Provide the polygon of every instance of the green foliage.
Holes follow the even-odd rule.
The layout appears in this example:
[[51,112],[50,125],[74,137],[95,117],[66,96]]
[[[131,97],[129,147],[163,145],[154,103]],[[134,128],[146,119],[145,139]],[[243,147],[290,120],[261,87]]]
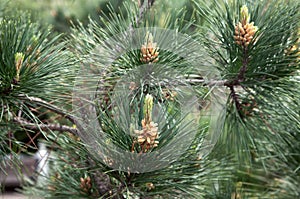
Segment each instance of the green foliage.
[[[300,5],[297,1],[269,0],[256,1],[216,0],[209,2],[200,0],[188,1],[157,1],[143,10],[144,3],[112,1],[110,6],[99,5],[103,12],[99,18],[86,18],[85,12],[100,14],[88,6],[100,3],[95,0],[79,13],[69,10],[60,13],[63,19],[66,15],[84,20],[74,24],[67,42],[52,36],[52,32],[32,22],[27,18],[10,19],[5,17],[0,23],[0,71],[1,129],[0,140],[2,157],[12,150],[11,136],[21,129],[42,132],[48,131],[46,143],[51,152],[49,159],[49,176],[38,175],[36,182],[29,182],[29,186],[24,186],[24,194],[48,198],[99,198],[299,198],[300,124],[299,34]],[[172,146],[169,150],[182,155],[171,162],[166,167],[144,173],[114,167],[115,160],[102,155],[114,145],[131,154],[141,154],[158,151],[168,145]],[[69,112],[71,91],[78,64],[82,71],[77,77],[73,95],[92,96],[86,100],[92,107],[85,106],[73,98],[74,112]],[[159,131],[159,137],[154,136],[159,146],[147,145],[151,139],[132,135],[154,125],[153,132]],[[51,119],[47,118],[43,122],[32,109],[51,110],[55,125],[50,123]],[[219,139],[209,155],[203,155],[203,146],[208,136],[212,144]],[[182,106],[190,102],[180,100],[192,96],[197,96],[199,108]],[[160,32],[160,27],[188,37],[179,41],[169,37],[174,35]],[[247,5],[249,20],[239,27],[238,22],[242,23],[242,5]],[[145,97],[148,93],[152,95],[151,114],[147,113]],[[186,151],[176,151],[190,135],[190,144]],[[101,132],[94,126],[82,125],[91,119],[101,127]],[[209,113],[211,106],[221,106],[218,113]],[[219,103],[226,102],[226,107],[216,104],[208,104],[216,98]],[[19,117],[31,122],[31,126],[22,125]],[[8,121],[16,123],[22,128],[5,125]],[[56,120],[55,114],[65,117],[68,121]],[[59,122],[73,126],[54,126]],[[86,111],[90,114],[78,115],[78,111]],[[243,25],[252,23],[250,30]],[[186,7],[180,10],[173,9],[168,6],[177,8]],[[211,133],[220,130],[221,135]],[[158,78],[153,81],[149,74]],[[74,10],[79,10],[74,1]],[[94,112],[97,119],[90,117]],[[178,84],[184,88],[180,91]],[[248,35],[241,33],[246,30]],[[146,74],[150,79],[144,79]]]
[[[299,4],[294,2],[270,1],[233,1],[229,3],[214,0],[211,6],[195,2],[199,15],[205,18],[206,22],[204,27],[200,27],[207,49],[215,60],[215,65],[223,75],[227,87],[229,91],[227,114],[223,132],[219,140],[218,147],[214,150],[218,153],[220,149],[227,153],[236,155],[241,165],[249,164],[259,168],[244,172],[243,177],[240,196],[248,197],[253,196],[265,198],[273,197],[280,198],[294,198],[300,194],[296,189],[299,179],[299,172],[296,166],[300,156],[294,154],[294,150],[298,147],[297,141],[299,136],[299,114],[298,110],[299,102],[299,90],[297,86],[299,82],[296,77],[299,72]],[[233,36],[238,22],[242,5],[247,5],[251,14],[251,19],[258,30],[248,48],[238,45]],[[266,194],[262,196],[256,187],[262,186]],[[289,179],[294,182],[288,185],[285,179]],[[288,190],[280,193],[281,189]],[[279,175],[278,170],[282,171]]]
[[78,20],[86,26],[90,17],[99,23],[100,23],[99,17],[110,12],[107,4],[110,4],[114,9],[118,9],[124,0],[116,0],[112,1],[104,0],[66,0],[62,1],[58,0],[48,0],[38,1],[26,0],[16,0],[14,1],[0,0],[0,3],[6,5],[2,7],[8,16],[15,15],[16,11],[25,12],[31,12],[31,19],[34,21],[39,21],[40,23],[44,23],[52,25],[54,31],[61,33],[69,33],[72,23],[77,23]]
[[[229,147],[235,146],[242,147],[242,148],[235,150],[243,153],[243,149],[249,150],[249,144],[253,143],[255,149],[255,139],[261,141],[265,139],[276,146],[280,143],[288,142],[291,138],[290,132],[287,132],[283,125],[288,121],[294,124],[299,121],[295,112],[291,108],[298,99],[294,99],[299,93],[294,86],[297,82],[291,78],[299,69],[299,49],[290,50],[297,45],[297,37],[299,25],[299,4],[293,5],[290,2],[283,5],[280,2],[269,4],[269,1],[256,3],[252,2],[233,2],[229,4],[214,1],[211,9],[203,4],[198,4],[199,14],[207,19],[207,25],[209,32],[204,31],[207,48],[211,55],[216,60],[216,65],[227,81],[225,85],[230,88],[232,104],[228,106],[228,120],[225,132],[228,132],[232,138],[225,141]],[[253,41],[246,50],[237,44],[233,36],[237,22],[239,21],[239,9],[244,4],[249,6],[251,15],[251,19],[258,28],[258,32],[254,36]],[[276,115],[280,115],[282,122],[274,118]],[[234,142],[228,145],[228,141]],[[224,139],[229,138],[224,135]]]
[[[48,29],[30,21],[28,15],[12,18],[4,17],[0,22],[0,96],[1,112],[0,116],[1,136],[1,164],[6,161],[5,157],[14,157],[22,151],[25,151],[34,147],[36,150],[36,146],[31,137],[40,137],[39,134],[44,132],[42,127],[35,127],[37,123],[41,123],[42,117],[37,113],[40,109],[39,103],[43,103],[43,100],[52,101],[52,103],[61,104],[66,102],[70,93],[74,76],[75,66],[71,70],[70,66],[74,66],[75,61],[71,53],[65,50],[66,43],[60,40],[59,36],[52,38],[48,35],[52,32]],[[23,129],[27,125],[29,129]],[[27,145],[25,143],[32,143]]]
[[38,25],[29,21],[28,18],[21,19],[3,19],[0,24],[1,32],[1,39],[0,48],[2,57],[0,61],[1,65],[0,75],[1,87],[0,91],[2,104],[7,105],[7,108],[16,103],[17,99],[26,95],[33,97],[39,97],[42,99],[55,99],[55,96],[66,91],[68,86],[62,77],[70,77],[68,67],[74,62],[72,59],[71,54],[64,50],[65,42],[59,40],[59,36],[52,39],[48,39],[50,32],[49,30],[42,28]]
[[[136,197],[175,197],[179,195],[189,197],[194,197],[205,196],[214,183],[219,183],[227,181],[231,176],[230,171],[231,165],[220,160],[201,160],[187,161],[184,157],[168,168],[162,170],[140,174],[130,173],[113,170],[97,159],[86,150],[88,146],[84,145],[75,137],[69,134],[61,134],[57,137],[49,137],[50,147],[52,151],[49,159],[52,169],[49,177],[45,177],[37,184],[33,188],[27,187],[25,192],[33,196],[42,196],[48,198],[61,198],[68,197],[71,193],[73,198],[101,198],[105,197],[109,198]],[[80,178],[87,178],[88,176],[92,179],[91,183],[92,187],[88,191],[84,191],[82,187]],[[227,168],[220,171],[220,167]],[[223,179],[218,179],[221,174]]]

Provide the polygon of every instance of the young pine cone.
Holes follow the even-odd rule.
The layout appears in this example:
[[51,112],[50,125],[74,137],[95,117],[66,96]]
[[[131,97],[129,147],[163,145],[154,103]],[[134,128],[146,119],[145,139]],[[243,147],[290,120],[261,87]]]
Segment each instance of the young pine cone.
[[241,9],[241,15],[240,17],[241,19],[235,27],[234,39],[238,45],[242,45],[245,48],[249,47],[247,46],[249,45],[258,29],[255,25],[254,27],[254,22],[249,23],[250,21],[250,14],[249,14],[247,6],[243,5]]
[[[141,122],[142,128],[142,130],[135,130],[136,135],[137,133],[137,138],[138,139],[133,142],[133,148],[136,142],[139,144],[141,148],[141,152],[146,152],[150,149],[158,146],[159,141],[155,140],[158,138],[158,124],[153,122],[152,119],[153,99],[152,95],[148,94],[147,94],[144,100],[144,105],[143,109],[144,117]],[[132,147],[132,151],[134,151],[133,149]]]
[[80,186],[81,190],[87,193],[91,188],[92,187],[91,182],[91,178],[89,176],[85,178],[82,178],[81,176],[80,181]]
[[154,63],[158,61],[158,54],[159,56],[158,48],[156,43],[153,43],[153,37],[151,33],[147,33],[146,37],[145,38],[145,44],[142,45],[141,50],[141,56],[140,60],[144,63]]
[[254,26],[254,22],[248,23],[247,22],[244,26],[240,21],[236,26],[235,29],[235,33],[234,38],[237,44],[242,46],[247,47],[252,40],[257,30],[257,28],[258,27]]
[[140,130],[136,130],[135,132],[138,136],[138,140],[137,140],[140,145],[143,146],[144,150],[145,151],[146,151],[151,148],[157,147],[159,142],[156,140],[158,137],[158,128],[156,123],[152,122],[148,123],[150,124],[145,124],[145,122],[143,119],[142,123],[143,129],[139,131]]

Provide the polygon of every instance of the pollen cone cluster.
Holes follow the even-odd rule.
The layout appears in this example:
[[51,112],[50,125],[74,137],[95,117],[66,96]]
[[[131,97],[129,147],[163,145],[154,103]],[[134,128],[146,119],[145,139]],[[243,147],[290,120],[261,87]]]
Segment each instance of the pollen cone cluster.
[[20,73],[21,67],[23,63],[25,55],[23,53],[17,52],[15,55],[15,59],[16,75],[16,81],[19,81],[20,77]]
[[158,54],[159,56],[158,48],[156,43],[153,43],[153,37],[151,33],[147,32],[145,39],[145,43],[142,45],[141,50],[141,59],[140,57],[141,62],[146,63],[154,63],[158,61]]
[[80,186],[81,190],[85,192],[89,192],[89,191],[91,188],[92,187],[91,183],[91,179],[89,176],[85,178],[80,178]]
[[143,119],[142,122],[142,130],[135,130],[135,132],[138,136],[137,142],[141,145],[143,152],[145,152],[152,148],[157,147],[159,142],[156,140],[158,137],[158,124],[151,121],[150,123],[146,123],[145,119]]
[[145,98],[144,105],[144,118],[141,122],[142,128],[142,130],[136,130],[134,131],[137,136],[137,140],[136,142],[140,145],[141,149],[141,152],[146,152],[152,148],[157,147],[159,142],[156,140],[158,137],[158,124],[153,122],[151,114],[153,106],[153,98],[151,95],[147,94]]
[[254,27],[254,22],[249,23],[250,19],[250,16],[248,12],[248,8],[245,6],[244,5],[241,9],[241,20],[235,27],[235,31],[234,36],[235,42],[239,45],[244,46],[242,47],[247,48],[250,43],[253,39],[255,33],[256,33],[258,29],[255,25]]

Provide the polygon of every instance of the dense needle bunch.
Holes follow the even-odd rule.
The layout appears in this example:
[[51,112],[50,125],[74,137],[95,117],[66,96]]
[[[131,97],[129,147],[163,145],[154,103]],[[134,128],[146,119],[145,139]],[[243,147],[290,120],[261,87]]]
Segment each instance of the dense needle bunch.
[[235,31],[234,38],[236,42],[238,45],[242,45],[245,48],[247,48],[253,38],[255,33],[256,33],[258,28],[255,25],[254,27],[254,22],[249,23],[250,21],[250,15],[249,15],[247,6],[243,5],[241,9],[241,19],[235,27]]

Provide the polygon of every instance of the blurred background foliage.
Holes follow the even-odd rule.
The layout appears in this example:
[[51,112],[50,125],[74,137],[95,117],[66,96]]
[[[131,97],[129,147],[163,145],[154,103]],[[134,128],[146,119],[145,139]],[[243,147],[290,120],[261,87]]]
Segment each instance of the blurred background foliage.
[[[103,17],[103,14],[108,14],[110,11],[108,7],[109,3],[113,9],[113,10],[121,12],[125,14],[124,6],[122,7],[123,0],[0,0],[0,16],[4,14],[12,16],[16,15],[16,11],[21,12],[25,11],[30,13],[33,21],[38,21],[42,24],[49,24],[53,26],[53,30],[59,33],[70,33],[70,28],[73,24],[77,24],[79,20],[82,24],[87,25],[90,18],[97,22],[101,24],[100,18]],[[167,15],[167,11],[174,8],[179,10],[185,7],[188,10],[186,18],[188,20],[193,13],[191,1],[185,0],[178,1],[170,0],[164,0],[163,4],[157,3],[154,8],[160,12],[165,9]],[[141,4],[140,0],[133,0],[131,1],[137,4]],[[167,16],[161,16],[160,14],[160,19],[163,20]]]

